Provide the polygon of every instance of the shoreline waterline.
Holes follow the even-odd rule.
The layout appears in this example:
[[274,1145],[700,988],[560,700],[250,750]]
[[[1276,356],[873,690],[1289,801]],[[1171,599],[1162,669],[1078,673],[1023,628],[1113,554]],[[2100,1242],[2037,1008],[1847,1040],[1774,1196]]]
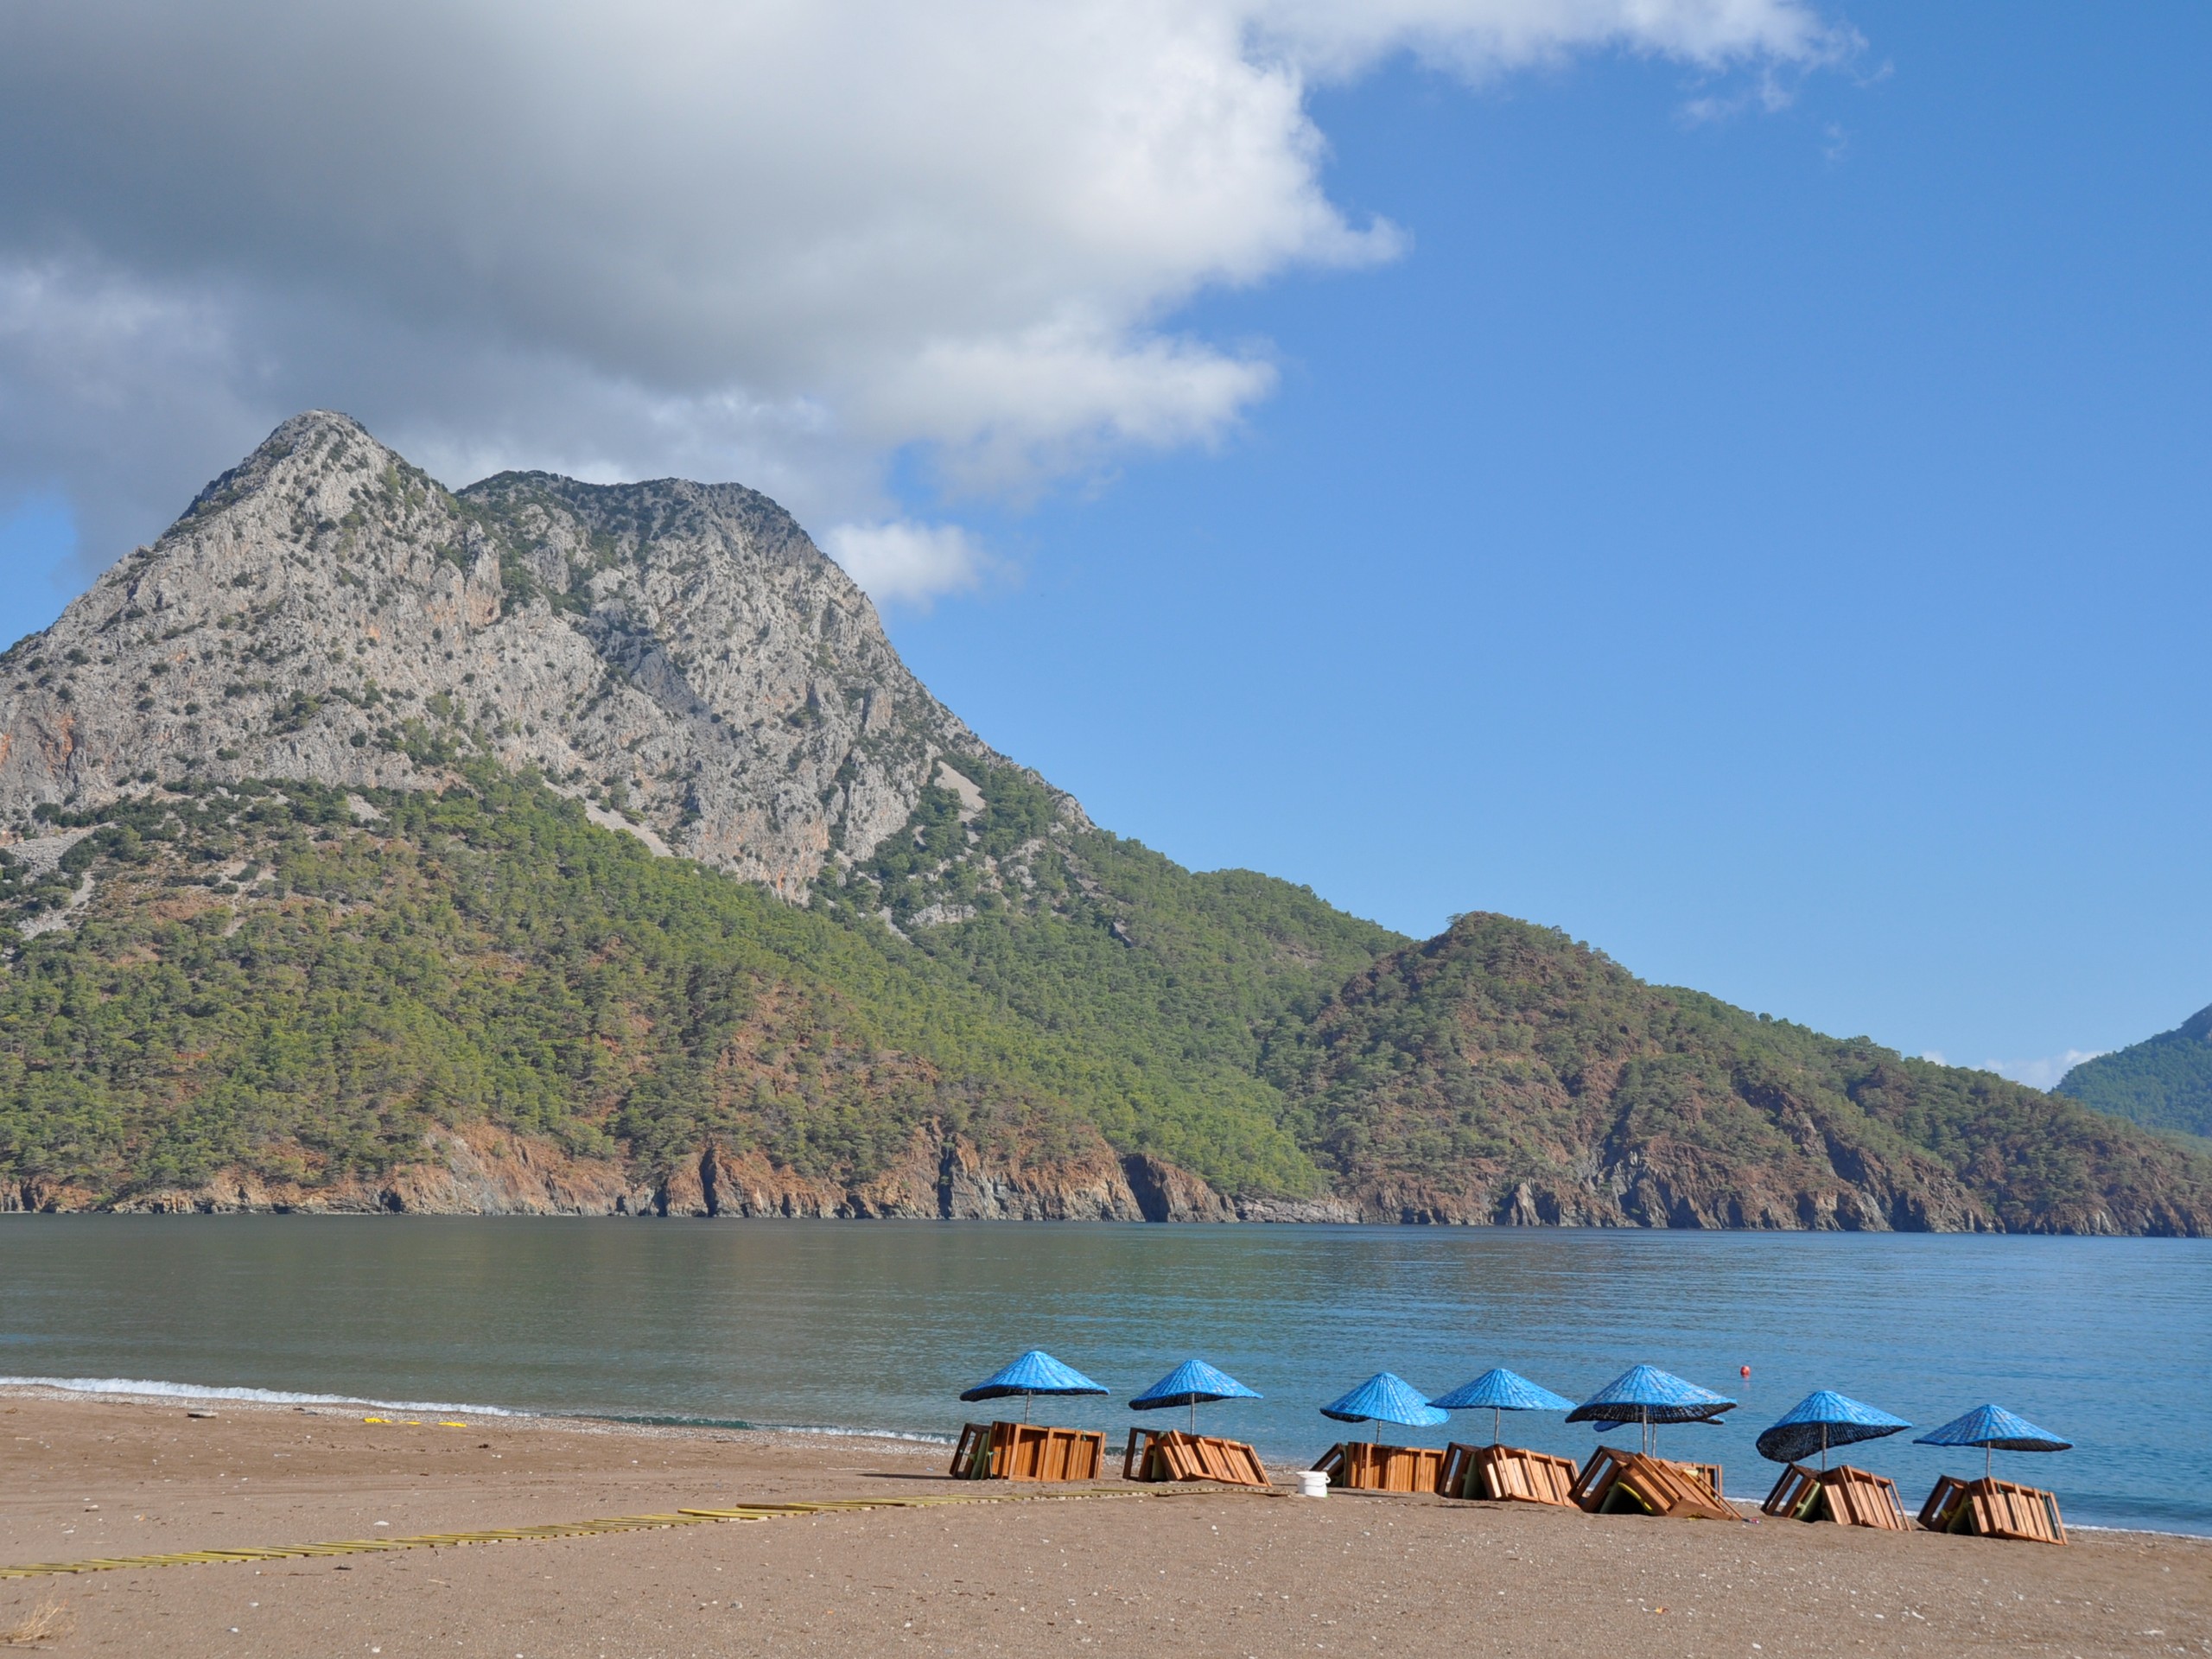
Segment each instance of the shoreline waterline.
[[[1113,1389],[1107,1398],[1054,1402],[1051,1421],[1122,1435],[1128,1400],[1186,1357],[1205,1357],[1266,1397],[1200,1409],[1201,1429],[1251,1441],[1274,1467],[1305,1467],[1344,1433],[1314,1408],[1381,1369],[1433,1395],[1497,1363],[1580,1399],[1637,1361],[1655,1363],[1741,1402],[1721,1424],[1665,1429],[1662,1453],[1725,1463],[1740,1495],[1772,1478],[1751,1446],[1758,1430],[1815,1388],[1836,1388],[1921,1426],[1852,1453],[1915,1497],[1974,1459],[1913,1444],[1911,1437],[1982,1401],[1998,1401],[2077,1444],[2057,1457],[1999,1454],[1998,1474],[2059,1492],[2070,1523],[2212,1536],[2212,1403],[2177,1386],[2212,1349],[2212,1243],[2200,1241],[1448,1230],[930,1223],[859,1229],[802,1222],[763,1228],[603,1229],[535,1218],[340,1217],[302,1230],[282,1217],[47,1217],[0,1235],[0,1374],[97,1395],[136,1392],[315,1408],[635,1421],[946,1444],[976,1413],[955,1396],[1022,1349],[1043,1346]],[[1580,1460],[1605,1441],[1543,1413],[1507,1425],[1507,1439]],[[1488,1439],[1488,1414],[1414,1439]]]
[[0,1375],[0,1399],[14,1393],[54,1400],[111,1401],[158,1407],[175,1403],[218,1403],[263,1409],[346,1408],[383,1412],[414,1412],[496,1419],[508,1424],[599,1425],[626,1428],[663,1428],[686,1431],[724,1431],[834,1439],[854,1439],[950,1447],[957,1438],[948,1434],[830,1424],[783,1423],[651,1413],[551,1412],[481,1403],[389,1400],[354,1394],[310,1394],[229,1385],[194,1383],[155,1379],[86,1378]]

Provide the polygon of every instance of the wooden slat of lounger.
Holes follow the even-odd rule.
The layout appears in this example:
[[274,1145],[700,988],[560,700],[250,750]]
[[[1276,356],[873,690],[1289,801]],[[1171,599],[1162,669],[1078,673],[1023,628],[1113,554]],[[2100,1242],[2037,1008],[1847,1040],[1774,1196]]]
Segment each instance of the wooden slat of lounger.
[[1470,1497],[1479,1496],[1470,1484],[1473,1476],[1476,1447],[1453,1441],[1446,1447],[1440,1473],[1438,1489],[1443,1495],[1458,1497]]
[[1954,1530],[1961,1509],[1967,1483],[1951,1476],[1940,1477],[1916,1517],[1922,1528],[1933,1531]]
[[1968,1492],[1977,1529],[1987,1535],[2024,1541],[2064,1542],[2063,1533],[2056,1524],[2056,1499],[2040,1490],[1985,1478]]
[[1820,1477],[1823,1496],[1834,1518],[1849,1524],[1901,1532],[1910,1529],[1894,1483],[1885,1478],[1848,1465],[1842,1465]]
[[1104,1436],[1101,1431],[1083,1431],[999,1421],[991,1425],[991,1468],[997,1478],[1027,1481],[1060,1481],[1096,1478],[1103,1461]]
[[1792,1463],[1785,1466],[1762,1505],[1762,1513],[1772,1516],[1798,1517],[1808,1501],[1818,1490],[1819,1482],[1816,1471],[1804,1465]]
[[1724,1500],[1722,1465],[1664,1460],[1669,1462],[1669,1466],[1705,1486],[1710,1497],[1717,1502]]
[[1703,1480],[1664,1460],[1632,1453],[1617,1453],[1622,1465],[1608,1492],[1605,1507],[1614,1510],[1631,1506],[1655,1516],[1683,1518],[1738,1519],[1733,1510],[1719,1502]]
[[1623,1454],[1614,1447],[1602,1446],[1583,1467],[1571,1491],[1570,1496],[1579,1507],[1593,1513],[1600,1512],[1622,1468]]
[[1389,1446],[1363,1441],[1343,1442],[1314,1465],[1330,1471],[1332,1484],[1350,1489],[1407,1493],[1435,1491],[1443,1455],[1438,1449]]
[[[1987,1478],[1964,1483],[1946,1476],[1923,1510],[1923,1525],[1927,1525],[1932,1511],[1938,1526],[2000,1539],[2063,1544],[2067,1541],[2055,1496],[2041,1490]],[[1944,1499],[1948,1508],[1939,1506],[1938,1498]]]
[[1236,1462],[1243,1480],[1255,1486],[1267,1487],[1271,1484],[1265,1465],[1259,1457],[1255,1447],[1247,1443],[1232,1443],[1239,1455]]
[[1474,1455],[1468,1491],[1470,1496],[1572,1506],[1577,1469],[1572,1460],[1519,1448],[1494,1446],[1479,1449]]

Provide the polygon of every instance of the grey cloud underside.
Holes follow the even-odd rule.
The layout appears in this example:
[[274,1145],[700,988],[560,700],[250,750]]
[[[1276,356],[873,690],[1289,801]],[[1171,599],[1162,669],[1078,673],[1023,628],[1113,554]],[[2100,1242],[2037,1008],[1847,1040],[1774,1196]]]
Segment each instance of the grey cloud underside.
[[0,658],[0,826],[21,835],[39,803],[95,806],[137,787],[138,774],[289,778],[344,786],[436,787],[469,755],[540,769],[563,788],[606,791],[662,844],[801,899],[833,852],[865,855],[908,819],[941,754],[999,760],[905,668],[867,597],[772,500],[743,486],[666,480],[605,487],[541,474],[502,474],[453,495],[342,416],[315,411],[285,422],[244,464],[216,480],[165,536],[111,569],[49,628]]

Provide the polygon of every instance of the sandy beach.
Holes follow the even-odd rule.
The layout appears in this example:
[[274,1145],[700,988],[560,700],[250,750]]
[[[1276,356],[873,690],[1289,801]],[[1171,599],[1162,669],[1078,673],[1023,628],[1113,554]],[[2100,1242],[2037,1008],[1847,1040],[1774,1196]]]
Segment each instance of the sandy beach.
[[[1418,1498],[1097,1486],[1112,1496],[1033,1497],[1035,1489],[950,1482],[942,1446],[881,1439],[206,1402],[125,1401],[14,1391],[0,1396],[0,1445],[6,1447],[0,1565],[504,1528],[764,1502],[920,1495],[1025,1500],[780,1517],[536,1541],[0,1580],[0,1633],[48,1629],[37,1644],[63,1654],[659,1656],[843,1653],[1731,1655],[1778,1659],[1798,1654],[2212,1654],[2212,1541],[2087,1531],[2066,1549],[1784,1523],[1669,1522]],[[1730,1472],[1764,1490],[1763,1470]]]

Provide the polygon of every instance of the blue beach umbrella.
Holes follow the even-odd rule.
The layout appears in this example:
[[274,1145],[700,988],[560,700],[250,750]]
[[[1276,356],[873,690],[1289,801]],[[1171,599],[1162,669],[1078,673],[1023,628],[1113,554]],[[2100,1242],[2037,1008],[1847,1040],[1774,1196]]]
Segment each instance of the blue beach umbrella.
[[1758,1437],[1755,1448],[1767,1460],[1794,1463],[1818,1449],[1825,1470],[1827,1450],[1896,1433],[1912,1425],[1902,1419],[1828,1389],[1811,1393]]
[[1110,1391],[1040,1350],[1029,1351],[983,1382],[963,1392],[958,1398],[966,1403],[1020,1395],[1025,1398],[1023,1421],[1027,1422],[1030,1397],[1039,1394],[1054,1395],[1103,1395]]
[[1448,1421],[1448,1413],[1429,1405],[1418,1392],[1401,1378],[1387,1371],[1377,1374],[1320,1410],[1325,1416],[1347,1422],[1373,1421],[1378,1425],[1376,1437],[1379,1442],[1379,1424],[1384,1422],[1416,1427],[1431,1427]]
[[1489,1408],[1493,1411],[1493,1446],[1498,1442],[1499,1414],[1505,1410],[1567,1411],[1574,1403],[1504,1368],[1493,1368],[1470,1382],[1429,1401],[1432,1407],[1445,1410]]
[[1630,1369],[1567,1414],[1567,1421],[1593,1421],[1601,1434],[1624,1422],[1641,1425],[1643,1450],[1648,1454],[1654,1449],[1654,1427],[1665,1423],[1710,1421],[1734,1407],[1737,1402],[1649,1364],[1639,1364]]
[[1195,1433],[1197,1404],[1233,1399],[1260,1399],[1263,1396],[1203,1360],[1193,1357],[1185,1362],[1129,1403],[1130,1410],[1143,1411],[1180,1406],[1190,1407],[1192,1432]]
[[1915,1444],[1978,1446],[1985,1449],[1985,1478],[1992,1471],[1993,1449],[2046,1452],[2073,1449],[2071,1445],[1993,1403],[1986,1403],[1916,1440]]

